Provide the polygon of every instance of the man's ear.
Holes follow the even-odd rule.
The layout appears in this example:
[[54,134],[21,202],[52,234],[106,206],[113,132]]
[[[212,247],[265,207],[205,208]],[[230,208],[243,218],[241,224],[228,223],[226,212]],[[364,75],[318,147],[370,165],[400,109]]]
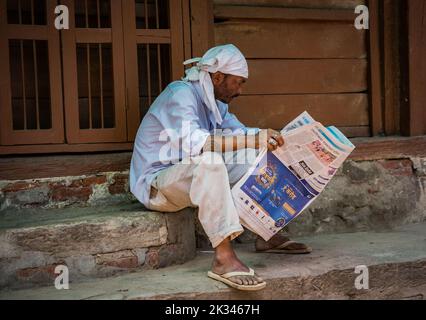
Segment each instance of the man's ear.
[[221,72],[215,72],[217,73],[212,73],[211,75],[212,81],[214,85],[220,85],[223,81],[225,77],[225,75]]

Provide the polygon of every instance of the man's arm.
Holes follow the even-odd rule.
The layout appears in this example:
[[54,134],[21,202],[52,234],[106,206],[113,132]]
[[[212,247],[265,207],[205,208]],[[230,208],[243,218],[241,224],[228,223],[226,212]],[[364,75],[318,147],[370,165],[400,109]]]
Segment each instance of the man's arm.
[[203,152],[211,151],[220,152],[225,153],[223,152],[235,151],[243,149],[258,149],[262,147],[267,147],[269,151],[273,151],[285,144],[284,139],[280,133],[272,129],[268,129],[266,130],[261,130],[261,132],[254,135],[238,135],[232,136],[212,135],[208,137],[205,144],[203,148]]

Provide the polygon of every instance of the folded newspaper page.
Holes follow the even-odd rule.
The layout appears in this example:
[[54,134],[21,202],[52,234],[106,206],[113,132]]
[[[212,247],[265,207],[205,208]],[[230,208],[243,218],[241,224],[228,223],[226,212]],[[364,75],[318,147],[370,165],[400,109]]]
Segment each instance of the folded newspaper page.
[[325,127],[320,123],[315,121],[306,111],[298,117],[287,125],[281,132],[285,140],[285,145],[272,152],[265,150],[261,151],[254,164],[246,174],[232,189],[234,201],[244,226],[257,234],[267,241],[279,231],[304,211],[318,196],[324,189],[351,152],[356,148],[336,127]]

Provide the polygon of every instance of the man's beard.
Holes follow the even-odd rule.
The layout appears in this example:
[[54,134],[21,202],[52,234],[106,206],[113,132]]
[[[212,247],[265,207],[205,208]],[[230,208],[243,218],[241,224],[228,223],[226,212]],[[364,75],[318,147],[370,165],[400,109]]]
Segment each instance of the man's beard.
[[237,95],[233,95],[233,96],[220,99],[217,99],[220,101],[226,104],[228,104],[234,99],[240,96],[239,94],[235,94]]

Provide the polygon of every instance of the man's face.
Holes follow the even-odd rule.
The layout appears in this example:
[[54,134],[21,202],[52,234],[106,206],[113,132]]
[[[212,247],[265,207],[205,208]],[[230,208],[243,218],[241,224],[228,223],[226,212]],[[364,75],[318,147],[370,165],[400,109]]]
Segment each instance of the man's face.
[[242,94],[242,87],[246,80],[244,77],[232,75],[224,74],[220,72],[215,72],[217,73],[211,74],[212,81],[214,86],[214,90],[215,98],[220,101],[228,104],[235,98]]

